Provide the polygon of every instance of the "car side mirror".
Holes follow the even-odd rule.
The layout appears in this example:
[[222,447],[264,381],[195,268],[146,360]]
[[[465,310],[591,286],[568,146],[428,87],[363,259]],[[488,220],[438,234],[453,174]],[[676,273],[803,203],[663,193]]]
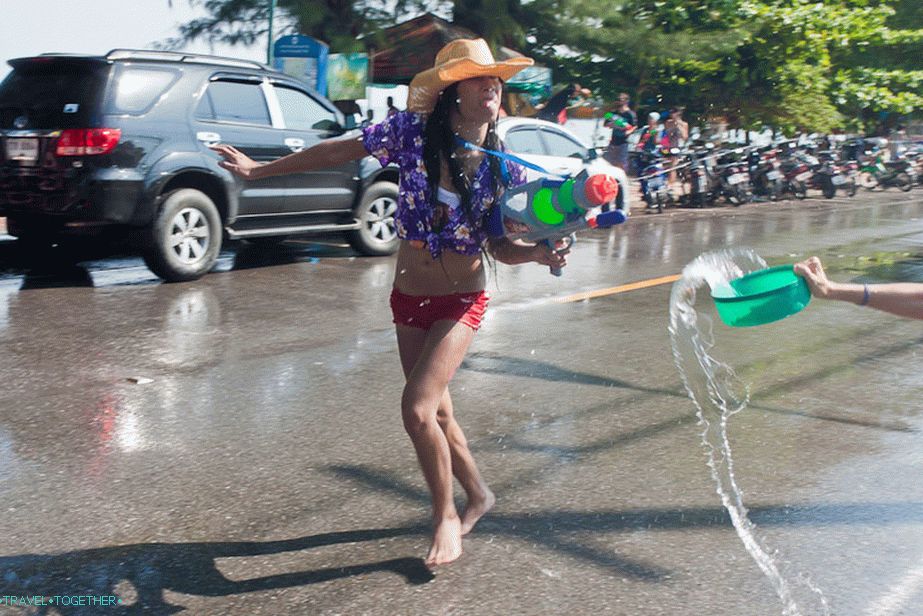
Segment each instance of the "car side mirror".
[[331,120],[321,120],[320,122],[316,122],[310,126],[315,130],[321,130],[327,133],[330,133],[334,135],[341,135],[346,132],[346,129],[338,122]]
[[358,125],[354,114],[347,114],[344,119],[344,124],[343,128],[347,131],[357,128]]
[[589,162],[598,159],[599,155],[596,148],[590,148],[584,158],[585,161]]
[[323,131],[328,133],[332,136],[339,136],[346,132],[346,129],[336,121],[326,119],[315,123],[311,128],[317,130]]

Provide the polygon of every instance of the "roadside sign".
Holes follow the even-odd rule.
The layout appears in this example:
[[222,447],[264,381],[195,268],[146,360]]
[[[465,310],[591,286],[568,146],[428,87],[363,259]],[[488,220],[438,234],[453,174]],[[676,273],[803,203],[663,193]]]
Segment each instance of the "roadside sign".
[[307,35],[286,35],[278,39],[274,46],[274,68],[294,77],[302,80],[321,94],[326,95],[327,85],[327,67],[329,46]]

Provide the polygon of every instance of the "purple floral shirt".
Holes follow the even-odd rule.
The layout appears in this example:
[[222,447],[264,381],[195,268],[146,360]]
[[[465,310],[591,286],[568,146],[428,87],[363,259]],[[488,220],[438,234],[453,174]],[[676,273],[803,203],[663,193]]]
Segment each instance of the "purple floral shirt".
[[[478,222],[474,227],[469,223],[462,207],[438,203],[430,188],[423,158],[423,135],[426,119],[425,115],[402,110],[379,123],[363,129],[363,143],[367,151],[383,165],[396,164],[400,169],[398,208],[395,217],[397,234],[400,239],[424,242],[435,260],[444,248],[466,255],[476,255],[488,237],[486,227],[487,214],[493,205],[496,179],[492,175],[487,154],[478,169],[472,182],[472,217]],[[510,176],[510,187],[525,183],[525,173],[521,165],[505,160]]]

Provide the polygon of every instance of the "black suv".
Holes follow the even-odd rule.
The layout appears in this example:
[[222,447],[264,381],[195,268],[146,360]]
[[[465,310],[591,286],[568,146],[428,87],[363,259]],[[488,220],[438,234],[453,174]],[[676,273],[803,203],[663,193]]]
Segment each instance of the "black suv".
[[175,52],[114,50],[103,57],[51,54],[9,61],[13,70],[0,86],[0,216],[7,216],[8,232],[29,246],[49,246],[63,235],[105,231],[130,235],[152,271],[168,281],[192,280],[206,274],[216,261],[224,236],[272,243],[293,235],[346,231],[354,248],[367,255],[393,254],[397,247],[394,219],[398,193],[396,168],[382,166],[372,157],[319,171],[241,182],[217,164],[221,158],[207,146],[219,142],[232,145],[259,162],[278,158],[355,128],[354,120],[298,80],[256,62]]

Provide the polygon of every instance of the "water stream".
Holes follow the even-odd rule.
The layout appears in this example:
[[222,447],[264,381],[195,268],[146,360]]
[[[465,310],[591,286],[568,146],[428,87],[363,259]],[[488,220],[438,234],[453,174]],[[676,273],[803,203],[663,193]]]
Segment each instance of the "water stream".
[[738,378],[732,367],[712,356],[715,351],[711,317],[695,310],[697,292],[704,292],[707,299],[710,289],[750,272],[765,268],[767,264],[753,251],[745,248],[704,253],[684,267],[681,278],[672,286],[669,328],[674,359],[686,389],[696,408],[708,465],[719,496],[744,547],[769,580],[782,603],[784,616],[830,615],[828,603],[820,589],[815,586],[805,574],[799,572],[757,534],[757,528],[751,521],[735,476],[731,447],[728,435],[728,422],[733,415],[745,409],[749,400],[749,385]]

